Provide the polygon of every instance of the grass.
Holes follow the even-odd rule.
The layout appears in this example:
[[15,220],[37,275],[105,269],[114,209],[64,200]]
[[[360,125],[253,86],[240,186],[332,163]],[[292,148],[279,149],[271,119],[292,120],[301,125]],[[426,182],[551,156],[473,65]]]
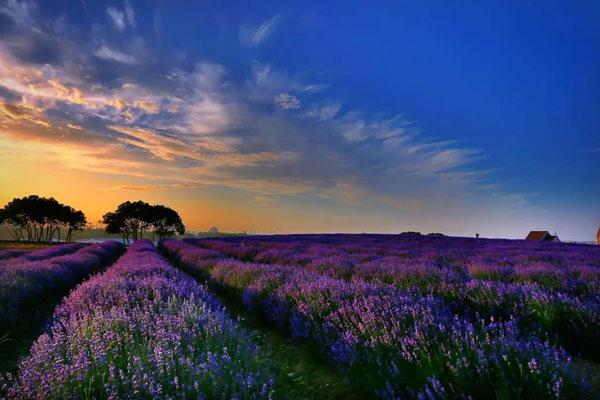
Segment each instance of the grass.
[[0,241],[0,250],[7,249],[35,250],[46,248],[56,244],[46,243],[20,242],[18,241]]
[[338,399],[359,400],[373,397],[370,393],[366,392],[359,387],[346,381],[332,365],[325,362],[319,355],[319,350],[310,345],[295,342],[282,335],[273,327],[265,322],[258,316],[245,310],[238,300],[221,296],[222,302],[232,317],[238,320],[242,326],[255,334],[256,343],[260,346],[262,355],[273,365],[275,372],[275,397],[279,399],[297,399],[301,400],[318,399],[329,400]]
[[579,358],[573,358],[573,369],[583,376],[587,377],[589,385],[591,390],[591,394],[590,398],[600,399],[600,365],[597,361]]

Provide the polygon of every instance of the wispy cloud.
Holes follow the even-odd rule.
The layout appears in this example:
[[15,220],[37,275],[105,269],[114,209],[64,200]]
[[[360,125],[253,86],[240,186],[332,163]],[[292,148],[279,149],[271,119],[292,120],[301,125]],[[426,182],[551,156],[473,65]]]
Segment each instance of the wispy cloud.
[[333,103],[331,104],[327,104],[316,106],[314,106],[306,112],[306,116],[309,118],[315,119],[323,121],[332,119],[338,114],[341,108],[341,103]]
[[28,1],[8,0],[4,6],[0,7],[0,14],[4,14],[11,18],[15,23],[21,26],[30,26],[34,23],[31,15],[32,11],[35,7],[35,3]]
[[125,135],[117,137],[118,141],[147,151],[159,159],[165,161],[173,161],[178,158],[204,162],[213,165],[246,166],[261,163],[268,163],[280,159],[281,155],[268,152],[242,153],[236,150],[225,141],[215,138],[196,138],[192,141],[186,141],[178,137],[142,127],[118,126],[111,126],[107,128]]
[[274,103],[276,108],[282,110],[288,110],[297,109],[301,107],[301,101],[295,96],[288,93],[278,94],[274,99]]
[[26,121],[38,125],[45,127],[50,127],[50,123],[42,117],[40,117],[36,111],[26,107],[12,104],[5,102],[0,99],[0,121],[4,120],[17,121]]
[[112,49],[106,46],[102,46],[94,52],[94,55],[99,58],[106,60],[116,61],[125,64],[135,64],[138,62],[134,56]]
[[126,19],[125,12],[124,12],[113,7],[107,7],[106,11],[111,20],[117,28],[121,31],[122,31],[126,28],[127,24]]
[[107,7],[106,12],[112,22],[118,30],[122,32],[128,27],[134,28],[137,23],[134,10],[129,1],[126,0],[124,4],[124,9],[122,10],[112,6]]
[[120,185],[103,188],[101,189],[107,190],[143,192],[147,192],[167,190],[174,189],[193,189],[202,187],[202,185],[192,183],[188,184],[184,183],[179,183],[177,184],[159,184],[137,185]]
[[137,23],[134,10],[129,0],[125,0],[125,15],[127,23],[132,27],[136,27]]
[[252,27],[250,25],[244,24],[240,29],[239,37],[241,42],[246,45],[254,46],[258,46],[270,37],[277,27],[282,19],[281,15],[277,14],[270,19],[265,21],[258,26]]

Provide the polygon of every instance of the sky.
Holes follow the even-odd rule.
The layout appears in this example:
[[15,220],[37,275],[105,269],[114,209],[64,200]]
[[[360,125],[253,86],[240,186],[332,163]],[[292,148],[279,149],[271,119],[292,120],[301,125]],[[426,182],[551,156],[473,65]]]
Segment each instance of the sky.
[[567,240],[593,240],[600,221],[600,3],[595,1],[477,1],[271,2],[182,1],[0,0],[0,204],[30,194],[49,196],[84,211],[92,224],[127,199],[168,205],[178,211],[189,230],[219,229],[263,233],[306,232],[398,232],[412,230],[468,236],[523,238],[529,230],[548,230]]

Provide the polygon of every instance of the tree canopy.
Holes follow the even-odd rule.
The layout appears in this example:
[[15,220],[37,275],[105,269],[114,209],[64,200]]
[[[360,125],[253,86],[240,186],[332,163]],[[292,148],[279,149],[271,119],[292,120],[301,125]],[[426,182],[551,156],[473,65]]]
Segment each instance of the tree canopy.
[[157,236],[161,239],[177,234],[185,234],[185,228],[180,217],[176,211],[168,207],[161,205],[151,205],[142,201],[137,201],[133,202],[127,201],[118,206],[114,212],[106,213],[103,217],[103,222],[107,233],[116,234],[121,234],[125,242],[132,240],[142,239],[146,233],[151,233],[153,239]]
[[71,241],[73,232],[83,230],[86,224],[86,218],[83,212],[66,205],[60,203],[53,198],[45,198],[34,195],[21,198],[15,198],[0,210],[0,224],[4,224],[14,239],[40,242],[44,241],[49,242],[56,238],[61,240],[61,230],[65,231],[65,241]]

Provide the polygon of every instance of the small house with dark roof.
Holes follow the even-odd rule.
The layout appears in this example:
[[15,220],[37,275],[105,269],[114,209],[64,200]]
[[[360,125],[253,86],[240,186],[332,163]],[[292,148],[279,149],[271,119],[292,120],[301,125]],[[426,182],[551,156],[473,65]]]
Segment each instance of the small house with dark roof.
[[530,231],[526,238],[526,240],[538,241],[547,241],[560,242],[560,240],[558,236],[552,235],[547,231]]

